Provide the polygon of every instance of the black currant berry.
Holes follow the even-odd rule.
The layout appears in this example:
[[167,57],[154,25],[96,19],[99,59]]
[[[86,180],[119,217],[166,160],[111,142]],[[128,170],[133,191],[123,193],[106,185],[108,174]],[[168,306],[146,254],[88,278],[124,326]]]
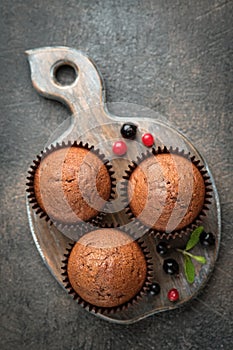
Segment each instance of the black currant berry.
[[122,128],[121,126],[121,132],[120,130],[122,137],[123,137],[127,139],[134,139],[136,135],[137,131],[137,126],[135,124],[129,123],[125,123],[127,124],[123,124]]
[[154,283],[150,286],[149,294],[150,293],[152,295],[158,295],[160,292],[160,285],[156,282]]
[[179,272],[179,266],[176,260],[169,258],[170,259],[165,259],[163,264],[163,268],[166,273],[171,275],[176,274],[180,273]]
[[168,246],[165,242],[161,242],[157,244],[156,249],[157,253],[161,255],[163,255],[167,254],[168,250]]
[[214,235],[210,232],[208,233],[204,231],[200,234],[200,243],[204,246],[210,246],[215,244],[215,239]]

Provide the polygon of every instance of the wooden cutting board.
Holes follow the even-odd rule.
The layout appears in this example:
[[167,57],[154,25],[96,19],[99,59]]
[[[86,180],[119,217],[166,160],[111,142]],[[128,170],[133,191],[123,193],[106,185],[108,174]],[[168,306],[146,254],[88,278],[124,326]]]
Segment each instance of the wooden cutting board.
[[[44,97],[57,100],[62,102],[71,110],[71,116],[57,128],[45,146],[62,141],[82,141],[99,149],[112,164],[117,182],[115,198],[107,215],[106,221],[111,222],[135,231],[133,224],[125,213],[120,190],[122,181],[129,164],[148,150],[141,140],[141,136],[146,132],[153,134],[156,146],[166,146],[183,150],[199,159],[205,167],[212,182],[213,196],[207,214],[203,219],[202,224],[207,232],[212,232],[216,239],[215,246],[210,248],[203,248],[199,243],[193,250],[193,254],[205,256],[207,264],[201,265],[195,262],[196,277],[193,284],[188,283],[185,276],[183,256],[175,250],[169,255],[178,261],[180,265],[180,272],[179,277],[173,277],[165,274],[162,267],[163,259],[156,253],[156,244],[160,241],[149,234],[144,239],[152,257],[154,273],[153,280],[159,282],[161,289],[160,295],[154,296],[149,293],[137,304],[127,310],[112,314],[96,314],[110,321],[127,324],[135,322],[152,314],[176,308],[191,300],[206,283],[213,269],[217,258],[220,241],[220,206],[217,192],[214,181],[206,162],[187,138],[165,122],[165,118],[146,107],[127,103],[114,103],[114,109],[118,115],[113,115],[108,111],[105,101],[105,91],[102,78],[93,61],[82,52],[69,47],[46,47],[27,51],[28,58],[31,70],[31,77],[34,88]],[[59,284],[65,289],[61,270],[63,257],[70,243],[78,238],[67,232],[62,232],[55,226],[38,217],[27,200],[27,210],[30,227],[35,243],[44,262]],[[122,123],[132,122],[138,126],[137,138],[133,141],[124,139],[127,145],[127,153],[121,157],[115,155],[112,150],[112,146],[115,141],[123,139],[120,133]],[[74,80],[66,85],[59,82],[58,75],[59,69],[69,66],[74,72]],[[167,292],[172,288],[178,288],[181,297],[177,303],[171,303],[167,298]],[[185,245],[188,237],[182,239],[167,241],[174,247]],[[138,237],[144,233],[139,231]]]

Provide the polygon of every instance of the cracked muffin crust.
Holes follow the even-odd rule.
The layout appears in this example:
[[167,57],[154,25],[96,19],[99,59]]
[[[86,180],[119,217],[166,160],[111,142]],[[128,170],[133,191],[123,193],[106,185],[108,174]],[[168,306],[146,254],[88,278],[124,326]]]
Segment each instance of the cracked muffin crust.
[[88,233],[81,238],[74,246],[71,252],[68,260],[67,271],[69,282],[76,293],[85,301],[95,306],[109,308],[118,306],[127,302],[138,294],[144,285],[147,275],[147,265],[145,257],[138,243],[132,240],[132,238],[125,233],[117,229],[107,229],[103,228]]
[[91,149],[75,145],[76,146],[58,148],[53,151],[48,153],[45,157],[41,159],[40,163],[35,172],[33,181],[34,193],[37,203],[43,212],[47,214],[52,221],[59,222],[66,224],[73,224],[82,221],[87,221],[98,215],[105,203],[110,198],[112,185],[111,182],[111,176],[107,167],[99,156]]
[[182,229],[192,223],[200,213],[205,203],[205,182],[201,173],[197,166],[185,157],[178,154],[163,153],[152,155],[141,162],[132,172],[129,177],[128,196],[130,200],[129,207],[134,217],[138,218],[143,224],[161,232],[169,232]]

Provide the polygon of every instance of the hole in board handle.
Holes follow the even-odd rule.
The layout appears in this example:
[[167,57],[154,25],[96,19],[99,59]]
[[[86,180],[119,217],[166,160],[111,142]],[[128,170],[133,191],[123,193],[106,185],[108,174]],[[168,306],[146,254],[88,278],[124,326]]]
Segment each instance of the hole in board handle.
[[78,77],[78,71],[77,69],[72,63],[68,62],[60,62],[56,64],[55,65],[52,71],[52,74],[54,81],[57,85],[65,87],[66,86],[70,86],[74,84]]

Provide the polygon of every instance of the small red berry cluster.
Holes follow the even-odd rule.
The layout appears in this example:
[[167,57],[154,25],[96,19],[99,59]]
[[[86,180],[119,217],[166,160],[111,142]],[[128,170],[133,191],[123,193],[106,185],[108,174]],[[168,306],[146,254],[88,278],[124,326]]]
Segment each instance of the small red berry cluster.
[[[132,140],[135,139],[137,131],[137,126],[132,123],[128,123],[123,125],[121,128],[121,134],[123,138]],[[112,149],[113,153],[119,156],[123,156],[127,151],[127,146],[125,142],[120,140],[117,141],[113,143]],[[153,135],[149,133],[146,133],[142,135],[142,143],[147,147],[152,147],[154,143],[154,139]]]

